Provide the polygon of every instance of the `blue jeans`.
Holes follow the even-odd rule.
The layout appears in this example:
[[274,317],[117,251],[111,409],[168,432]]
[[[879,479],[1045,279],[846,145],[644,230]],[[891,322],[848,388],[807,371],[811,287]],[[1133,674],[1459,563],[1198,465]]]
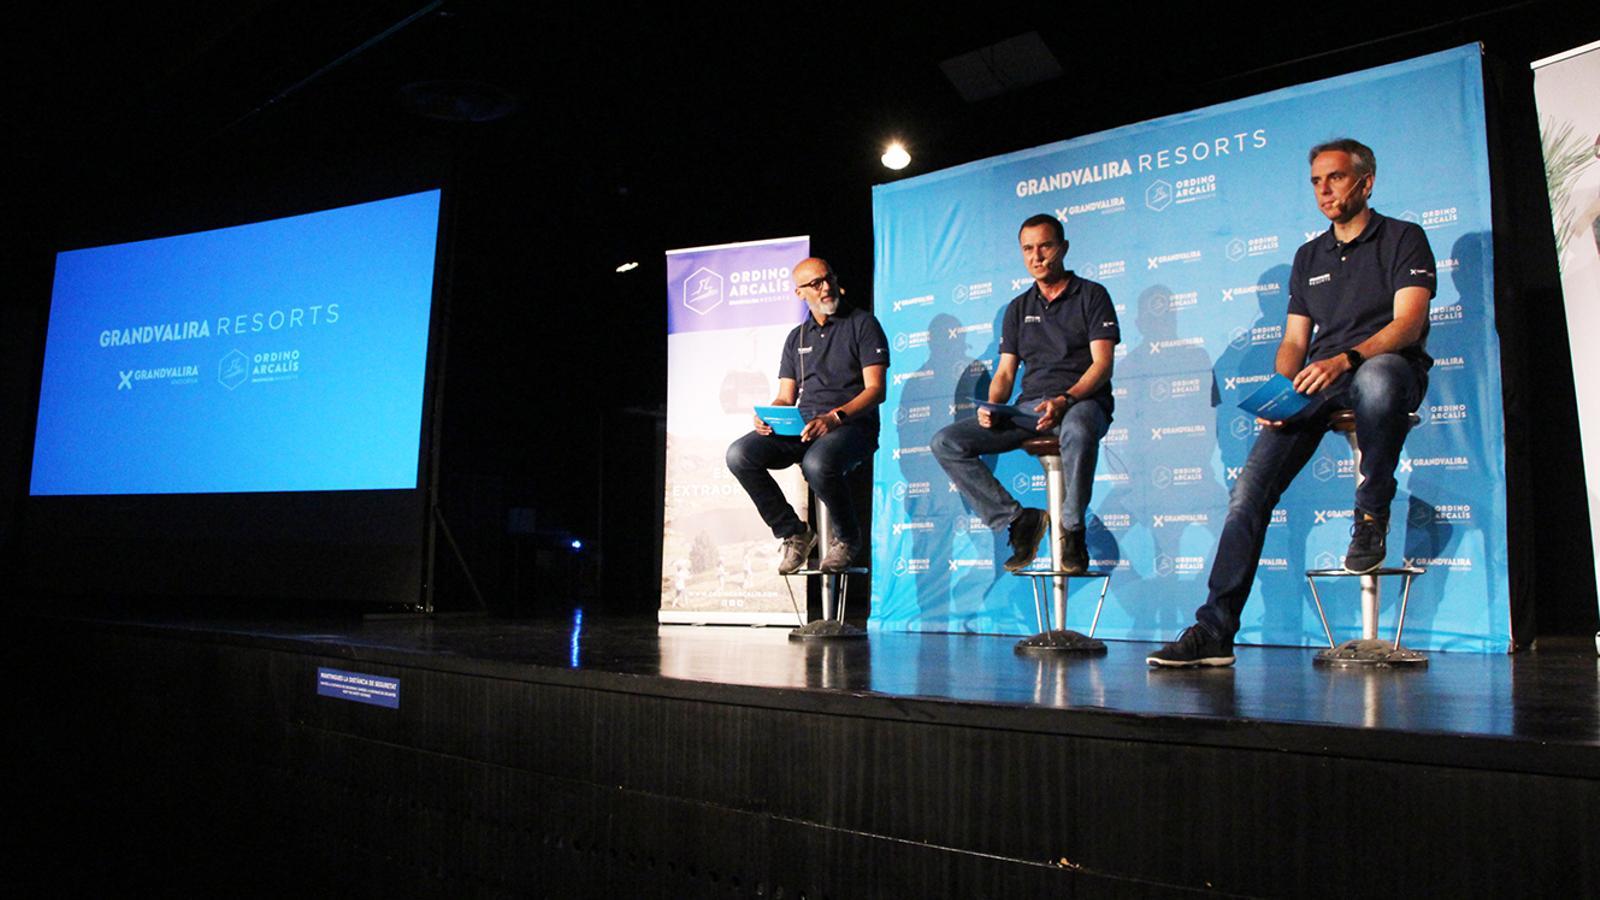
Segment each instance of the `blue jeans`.
[[816,440],[803,443],[799,438],[750,432],[730,445],[726,454],[726,466],[748,493],[762,518],[779,540],[802,533],[805,527],[769,472],[798,463],[811,490],[830,511],[834,539],[853,545],[860,543],[861,528],[855,513],[846,475],[870,456],[876,447],[876,436],[869,427],[848,424],[837,428]]
[[1239,630],[1239,618],[1253,584],[1272,509],[1322,441],[1330,414],[1341,409],[1354,409],[1358,421],[1357,441],[1362,460],[1361,479],[1355,493],[1355,506],[1359,510],[1386,520],[1397,488],[1394,472],[1409,426],[1408,417],[1420,404],[1428,383],[1426,369],[1392,352],[1369,359],[1350,376],[1322,392],[1321,405],[1280,429],[1262,429],[1231,492],[1229,508],[1210,575],[1207,601],[1196,611],[1196,619],[1221,638],[1230,638]]
[[[1040,433],[1008,423],[993,429],[983,427],[974,417],[953,423],[940,430],[931,441],[931,451],[964,498],[992,531],[1005,528],[1022,512],[1022,507],[997,480],[979,457],[1019,449],[1026,440],[1041,437]],[[1099,402],[1091,400],[1076,403],[1067,410],[1058,429],[1064,473],[1064,509],[1051,514],[1058,515],[1061,528],[1081,527],[1091,494],[1100,438],[1104,436],[1111,420]],[[1019,401],[1016,405],[1028,410],[1038,401]]]

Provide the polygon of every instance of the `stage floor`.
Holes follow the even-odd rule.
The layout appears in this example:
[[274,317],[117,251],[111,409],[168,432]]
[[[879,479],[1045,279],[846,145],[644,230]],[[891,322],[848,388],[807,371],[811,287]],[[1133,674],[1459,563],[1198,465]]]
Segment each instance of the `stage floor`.
[[[1600,800],[1600,667],[1590,645],[1510,656],[1434,653],[1426,670],[1343,670],[1314,667],[1310,648],[1240,648],[1234,668],[1154,671],[1143,662],[1152,643],[1110,642],[1106,656],[1046,660],[1014,654],[1015,637],[891,633],[830,645],[790,642],[785,628],[661,626],[650,620],[573,615],[538,621],[467,618],[297,621],[137,615],[20,616],[8,718],[26,736],[10,803],[33,874],[80,895],[170,885],[176,871],[191,893],[233,892],[252,883],[267,897],[325,883],[355,896],[977,896],[1238,894],[1329,897],[1393,893],[1595,895],[1600,883],[1593,833]],[[395,680],[395,707],[321,696],[319,672],[329,668]]]
[[464,617],[303,622],[198,618],[95,617],[97,625],[248,644],[376,663],[658,695],[896,718],[915,700],[919,716],[940,721],[1011,719],[1026,727],[1123,736],[1131,728],[1147,739],[1158,721],[1178,740],[1273,746],[1284,727],[1318,727],[1345,751],[1376,758],[1437,760],[1440,736],[1459,738],[1448,745],[1457,762],[1514,771],[1589,774],[1595,770],[1600,742],[1600,659],[1585,645],[1507,655],[1434,652],[1423,669],[1335,669],[1314,665],[1312,648],[1239,647],[1235,667],[1190,670],[1154,669],[1144,662],[1152,643],[1109,641],[1106,655],[1042,659],[1014,654],[1014,636],[874,633],[863,641],[791,643],[787,628],[661,625],[641,618],[585,618],[580,611],[565,619],[505,620]]

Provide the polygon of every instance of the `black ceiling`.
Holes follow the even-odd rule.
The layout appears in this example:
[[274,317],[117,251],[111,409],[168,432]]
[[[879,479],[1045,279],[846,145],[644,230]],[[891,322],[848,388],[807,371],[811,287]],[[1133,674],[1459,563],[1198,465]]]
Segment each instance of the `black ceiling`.
[[[739,5],[716,9],[691,4],[548,8],[501,0],[345,4],[299,0],[252,0],[228,3],[67,4],[36,12],[32,24],[14,24],[5,65],[10,77],[13,196],[58,212],[117,187],[133,189],[257,172],[265,185],[279,183],[298,168],[382,156],[436,159],[566,222],[574,232],[612,233],[602,253],[656,255],[666,247],[796,232],[824,235],[845,215],[853,220],[838,242],[869,241],[868,186],[897,177],[876,163],[883,140],[902,136],[914,153],[913,174],[1493,34],[1519,31],[1516,53],[1567,47],[1597,15],[1586,4],[1473,2],[1402,4],[1378,14],[1309,3],[1250,13],[1243,7],[1106,4],[984,3],[945,13],[930,5]],[[964,102],[941,71],[940,61],[1028,31],[1037,31],[1065,69],[1062,77],[975,105]],[[489,123],[440,122],[417,115],[398,99],[405,84],[470,79],[516,97],[514,114]]]
[[[914,5],[616,5],[549,9],[505,0],[331,0],[238,0],[107,5],[70,1],[8,14],[0,33],[6,107],[0,161],[7,175],[0,210],[0,421],[30,420],[55,250],[214,226],[392,194],[431,182],[449,184],[453,205],[444,489],[467,546],[495,546],[506,506],[534,506],[575,533],[597,534],[604,454],[573,453],[621,426],[665,405],[665,249],[806,233],[853,287],[872,283],[871,184],[1480,40],[1503,76],[1491,82],[1491,108],[1521,105],[1511,152],[1536,172],[1526,62],[1600,37],[1600,3],[1566,1],[1303,5],[975,3],[959,9]],[[1061,64],[1062,76],[981,102],[966,103],[940,70],[941,61],[1034,31]],[[472,80],[516,98],[516,112],[492,123],[448,122],[419,116],[398,99],[407,84]],[[0,429],[0,469],[25,471],[27,429]],[[882,142],[894,135],[908,141],[916,161],[900,176],[877,164]],[[21,479],[0,482],[0,546],[10,526]],[[649,522],[648,489],[611,511]],[[1558,425],[1551,440],[1573,447],[1571,426]],[[644,264],[624,277],[611,269],[629,257]],[[635,452],[649,437],[614,441]]]

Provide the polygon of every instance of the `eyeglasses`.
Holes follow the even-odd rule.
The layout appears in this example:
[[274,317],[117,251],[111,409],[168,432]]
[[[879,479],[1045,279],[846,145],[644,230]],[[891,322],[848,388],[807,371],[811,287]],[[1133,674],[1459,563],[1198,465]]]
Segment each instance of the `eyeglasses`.
[[819,290],[824,283],[831,283],[834,278],[833,273],[829,273],[805,283],[798,284],[796,289],[814,291]]

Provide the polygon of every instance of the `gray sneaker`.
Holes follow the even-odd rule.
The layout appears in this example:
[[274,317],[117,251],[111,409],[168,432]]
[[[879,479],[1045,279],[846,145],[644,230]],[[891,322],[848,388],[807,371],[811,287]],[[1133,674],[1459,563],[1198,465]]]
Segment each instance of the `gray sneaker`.
[[857,545],[848,543],[835,539],[831,539],[826,554],[818,565],[818,570],[827,573],[836,573],[841,572],[848,568],[856,556],[859,549]]
[[790,575],[804,567],[812,549],[816,545],[817,537],[813,530],[808,527],[800,533],[783,539],[781,555],[778,570],[779,575]]

